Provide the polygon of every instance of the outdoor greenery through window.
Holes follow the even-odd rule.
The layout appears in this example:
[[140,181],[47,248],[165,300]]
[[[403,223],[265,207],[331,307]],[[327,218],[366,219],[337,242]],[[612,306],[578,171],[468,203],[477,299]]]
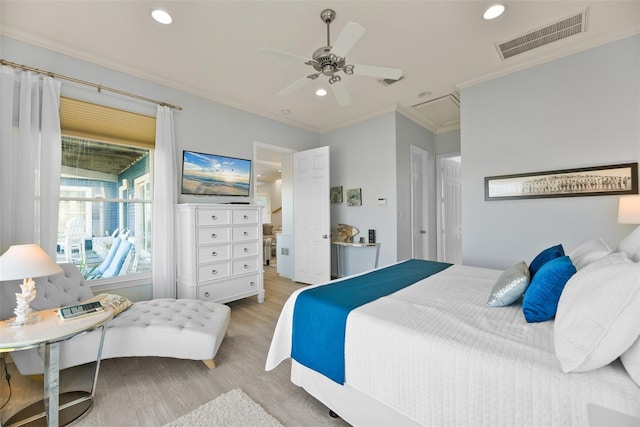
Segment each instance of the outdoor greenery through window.
[[78,266],[85,277],[90,280],[149,272],[151,268],[152,244],[152,150],[130,146],[95,141],[88,139],[63,135],[57,253],[57,262],[69,262]]

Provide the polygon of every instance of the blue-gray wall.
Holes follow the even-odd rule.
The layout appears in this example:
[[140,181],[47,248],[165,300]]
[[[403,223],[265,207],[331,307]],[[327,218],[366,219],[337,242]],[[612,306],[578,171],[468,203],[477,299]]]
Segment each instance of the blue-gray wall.
[[484,177],[488,176],[564,169],[638,161],[640,157],[640,36],[634,36],[461,90],[461,146],[463,162],[462,215],[463,227],[463,263],[472,265],[505,268],[521,260],[528,262],[543,248],[560,243],[569,251],[589,239],[602,238],[613,248],[633,227],[616,224],[618,196],[604,196],[498,201],[484,201]]

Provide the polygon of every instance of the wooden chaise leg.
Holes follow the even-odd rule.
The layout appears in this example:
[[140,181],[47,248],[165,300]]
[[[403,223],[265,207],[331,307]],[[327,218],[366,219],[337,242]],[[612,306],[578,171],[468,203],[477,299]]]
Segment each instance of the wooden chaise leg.
[[203,363],[210,369],[215,369],[216,367],[216,363],[214,359],[210,359],[206,360],[203,360]]

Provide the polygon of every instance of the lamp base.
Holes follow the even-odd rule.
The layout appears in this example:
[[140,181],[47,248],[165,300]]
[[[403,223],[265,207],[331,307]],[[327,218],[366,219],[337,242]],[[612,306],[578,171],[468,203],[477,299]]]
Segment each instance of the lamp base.
[[36,323],[41,320],[39,315],[36,313],[30,313],[27,317],[27,318],[22,320],[18,320],[17,317],[15,318],[10,319],[5,322],[5,325],[9,327],[20,327]]

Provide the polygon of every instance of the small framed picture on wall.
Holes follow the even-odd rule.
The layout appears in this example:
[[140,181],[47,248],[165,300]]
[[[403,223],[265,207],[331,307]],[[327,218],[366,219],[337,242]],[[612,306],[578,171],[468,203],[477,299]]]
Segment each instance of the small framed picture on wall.
[[361,195],[361,191],[360,187],[355,189],[348,189],[347,192],[347,206],[358,206],[362,205]]
[[342,186],[338,186],[334,187],[330,187],[330,203],[342,203],[343,201],[343,191]]

